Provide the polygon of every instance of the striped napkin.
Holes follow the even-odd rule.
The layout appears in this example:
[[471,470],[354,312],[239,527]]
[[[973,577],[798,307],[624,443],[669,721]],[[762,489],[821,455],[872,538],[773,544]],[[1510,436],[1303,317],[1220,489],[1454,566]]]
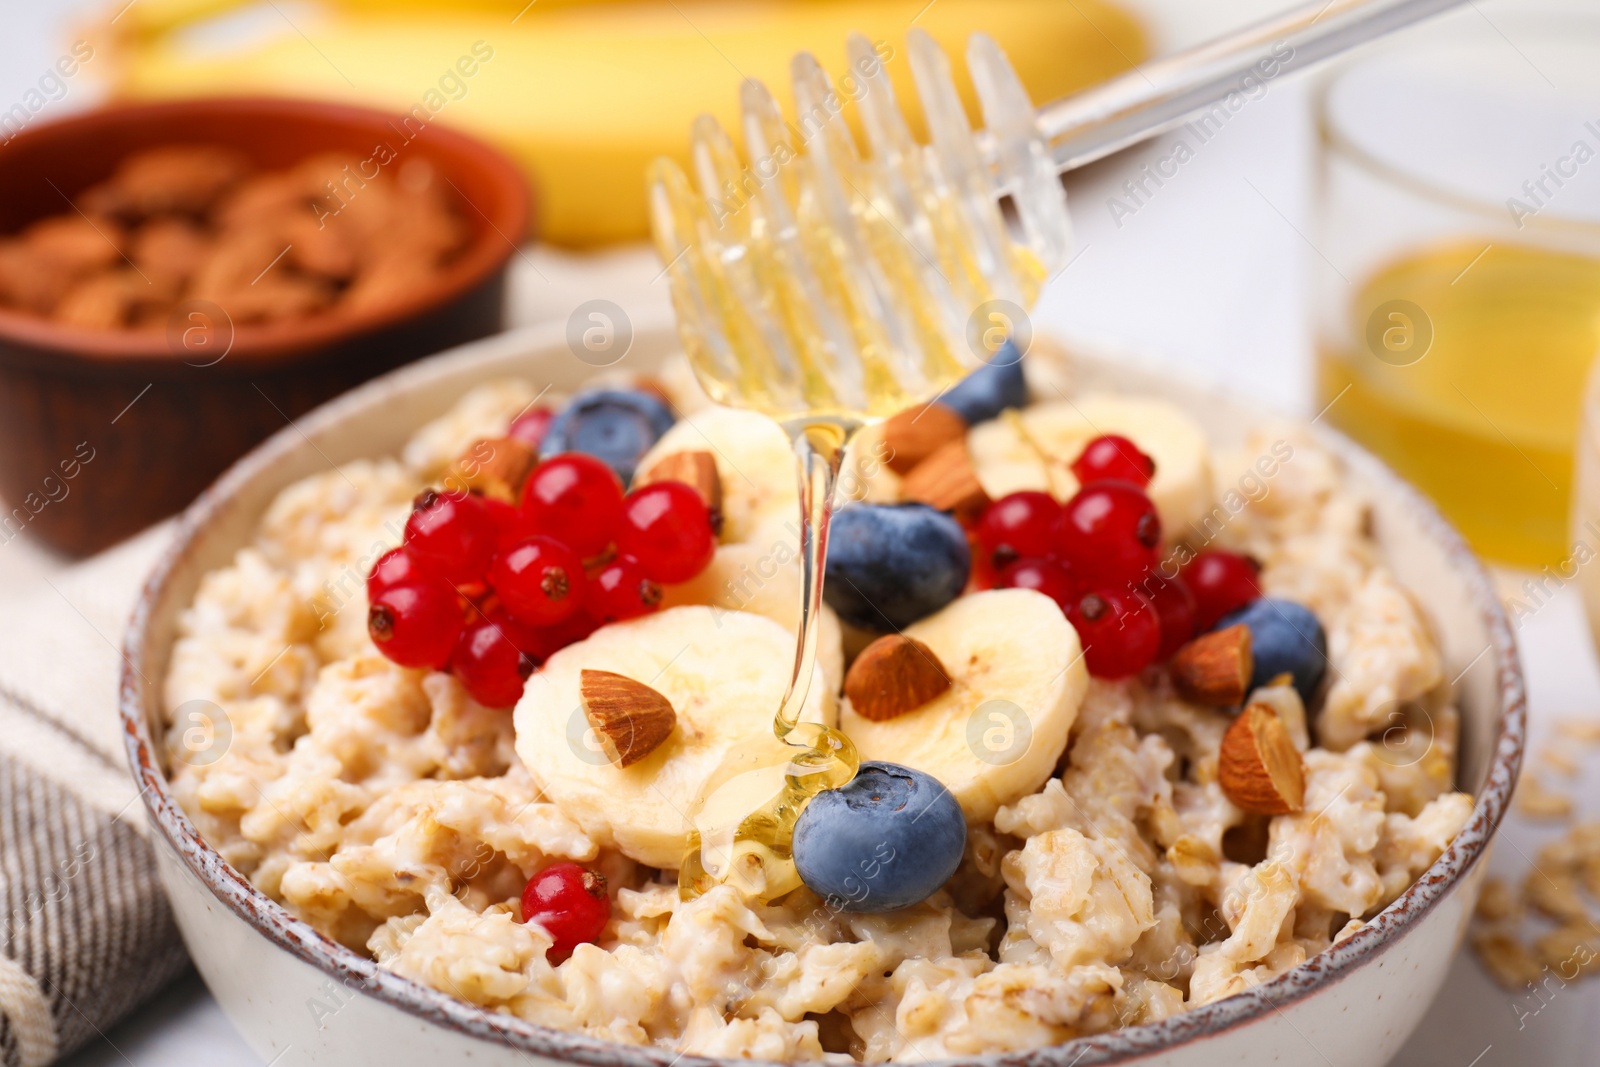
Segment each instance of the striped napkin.
[[158,879],[147,840],[143,805],[125,763],[116,707],[120,643],[137,592],[172,529],[165,524],[86,562],[40,579],[37,587],[0,593],[0,934],[0,1063],[7,1067],[41,1067],[73,1051],[138,1007],[186,968],[186,956]]

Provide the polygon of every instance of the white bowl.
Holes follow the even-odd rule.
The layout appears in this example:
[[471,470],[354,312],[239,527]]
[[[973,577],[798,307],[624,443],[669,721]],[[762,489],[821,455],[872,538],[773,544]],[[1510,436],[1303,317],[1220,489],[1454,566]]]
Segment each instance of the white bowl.
[[[162,689],[180,612],[190,603],[204,573],[230,563],[280,489],[333,463],[397,452],[418,425],[445,412],[465,392],[484,381],[514,375],[572,390],[594,371],[570,353],[561,328],[540,328],[501,335],[398,370],[325,405],[253,450],[187,509],[175,540],[142,592],[127,639],[120,705],[129,756],[150,814],[161,876],[193,960],[227,1015],[261,1057],[279,1064],[383,1063],[384,1067],[433,1067],[464,1062],[492,1067],[579,1063],[636,1067],[730,1063],[617,1044],[492,1013],[376,967],[373,961],[322,936],[257,891],[200,837],[169,791],[158,737]],[[1437,993],[1465,930],[1483,873],[1479,861],[1506,810],[1521,760],[1525,726],[1524,686],[1511,629],[1482,566],[1430,504],[1371,456],[1330,430],[1320,435],[1375,498],[1373,529],[1388,563],[1422,603],[1437,628],[1450,678],[1456,677],[1462,720],[1460,784],[1478,798],[1468,826],[1418,882],[1351,938],[1254,990],[1160,1022],[1021,1053],[962,1061],[1008,1067],[1079,1067],[1115,1063],[1192,1067],[1300,1062],[1339,1067],[1382,1064],[1401,1046]],[[1217,441],[1235,441],[1268,414],[1174,381],[1171,374],[1106,359],[1074,359],[1076,380],[1169,398],[1187,407]],[[679,345],[669,323],[639,328],[624,365],[646,374]]]

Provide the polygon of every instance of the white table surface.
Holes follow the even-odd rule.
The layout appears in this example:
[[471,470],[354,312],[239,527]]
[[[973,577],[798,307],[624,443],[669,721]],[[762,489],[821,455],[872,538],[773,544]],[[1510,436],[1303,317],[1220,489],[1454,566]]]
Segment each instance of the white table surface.
[[[1133,216],[1114,223],[1105,203],[1140,166],[1164,153],[1162,142],[1099,164],[1072,181],[1080,256],[1046,291],[1036,315],[1036,326],[1110,338],[1182,366],[1187,373],[1304,415],[1312,411],[1307,301],[1309,137],[1303,85],[1274,84],[1265,98],[1251,104]],[[1535,1016],[1526,1015],[1540,1004],[1497,988],[1469,956],[1462,955],[1443,994],[1396,1064],[1419,1067],[1474,1067],[1526,1062],[1554,1067],[1591,1063],[1600,1041],[1600,982],[1561,988]],[[257,1067],[262,1061],[242,1044],[198,979],[191,977],[170,988],[139,1014],[65,1062],[73,1067]],[[532,250],[515,277],[518,321],[564,316],[580,301],[604,296],[640,312],[665,305],[664,286],[649,283],[659,268],[647,251],[629,249],[598,260]],[[1593,712],[1600,697],[1600,674],[1574,592],[1569,587],[1527,621],[1522,634],[1537,742],[1543,727],[1562,716]],[[0,0],[0,101],[17,97],[54,53],[81,1],[54,5]],[[22,537],[0,551],[0,588],[17,589],[61,563]],[[1512,878],[1550,831],[1512,819],[1491,864]],[[1259,10],[1266,0],[1209,0],[1184,13]],[[1587,811],[1600,811],[1600,776],[1592,760],[1586,775]]]

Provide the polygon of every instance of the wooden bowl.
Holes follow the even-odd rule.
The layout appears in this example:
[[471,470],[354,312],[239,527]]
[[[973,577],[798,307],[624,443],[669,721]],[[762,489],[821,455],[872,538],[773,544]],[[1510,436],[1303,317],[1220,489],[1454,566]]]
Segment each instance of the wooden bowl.
[[517,168],[499,152],[470,137],[431,124],[420,130],[380,111],[310,101],[264,98],[228,98],[110,107],[27,129],[8,143],[0,173],[0,233],[13,233],[36,219],[71,211],[71,198],[109,175],[120,160],[138,149],[177,143],[211,142],[239,149],[262,168],[279,170],[320,151],[344,151],[368,160],[382,144],[396,152],[390,166],[416,157],[431,162],[453,187],[470,236],[464,250],[441,271],[435,285],[403,304],[364,312],[333,312],[296,321],[233,327],[223,308],[180,305],[165,333],[81,329],[0,307],[0,543],[25,532],[69,553],[87,553],[109,545],[182,508],[233,461],[296,417],[361,382],[425,355],[502,329],[506,267],[528,225],[529,194]]

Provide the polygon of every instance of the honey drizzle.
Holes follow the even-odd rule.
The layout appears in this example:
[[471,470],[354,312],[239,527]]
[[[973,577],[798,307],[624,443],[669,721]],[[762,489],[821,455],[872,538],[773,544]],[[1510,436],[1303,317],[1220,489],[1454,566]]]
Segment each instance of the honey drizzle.
[[[989,305],[1000,299],[1020,311],[1031,306],[1050,270],[1064,262],[1071,228],[1025,93],[996,45],[979,35],[969,47],[968,60],[1004,170],[997,181],[979,152],[942,51],[924,33],[911,32],[909,57],[932,142],[925,146],[913,140],[872,44],[856,34],[847,49],[865,92],[853,99],[872,152],[861,154],[828,77],[808,54],[795,57],[792,74],[800,123],[787,124],[767,88],[750,80],[741,87],[746,163],[713,118],[698,119],[691,134],[692,181],[675,163],[658,159],[649,175],[654,236],[665,263],[684,346],[701,385],[716,403],[765,413],[786,426],[799,460],[802,513],[803,602],[794,673],[771,733],[737,747],[710,778],[693,813],[691,843],[679,872],[680,894],[689,899],[724,881],[760,900],[771,900],[801,885],[790,850],[794,826],[810,797],[853,778],[859,761],[851,739],[835,728],[799,721],[812,684],[831,499],[844,448],[857,428],[939,394],[992,352],[985,347],[996,324]],[[1014,240],[996,201],[1001,192],[1011,194],[1028,243]]]

